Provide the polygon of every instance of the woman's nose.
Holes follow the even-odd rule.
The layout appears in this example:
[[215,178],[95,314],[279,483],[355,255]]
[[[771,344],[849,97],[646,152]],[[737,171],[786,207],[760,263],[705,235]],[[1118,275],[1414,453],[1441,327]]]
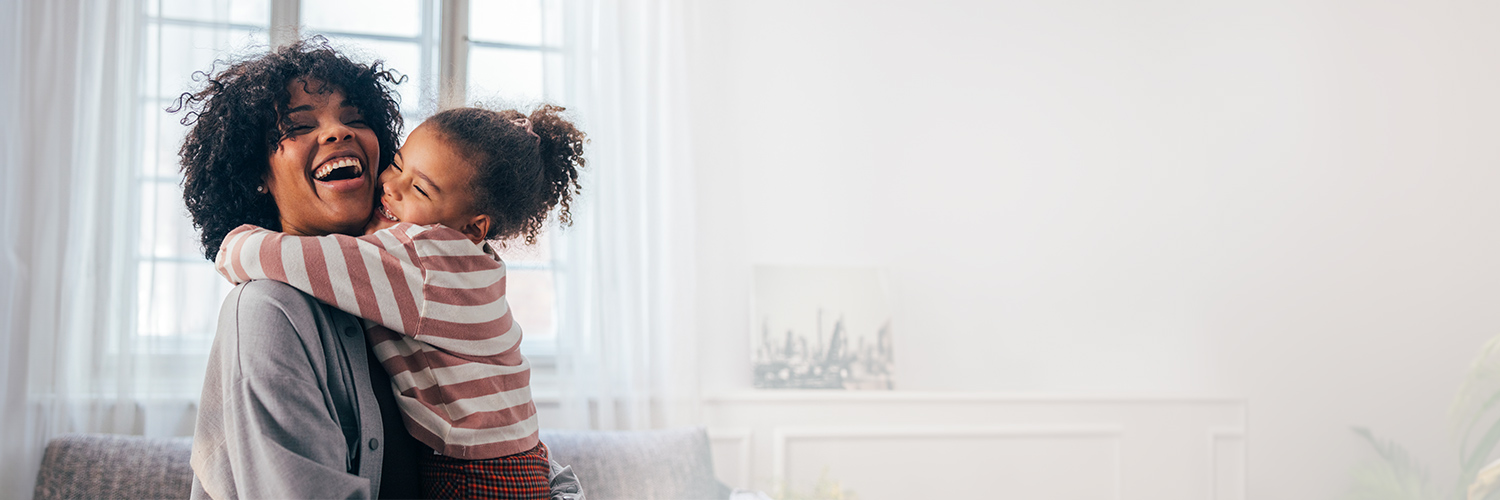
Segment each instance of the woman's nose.
[[323,141],[326,143],[335,143],[333,142],[352,140],[354,136],[354,131],[342,122],[329,128],[325,134]]

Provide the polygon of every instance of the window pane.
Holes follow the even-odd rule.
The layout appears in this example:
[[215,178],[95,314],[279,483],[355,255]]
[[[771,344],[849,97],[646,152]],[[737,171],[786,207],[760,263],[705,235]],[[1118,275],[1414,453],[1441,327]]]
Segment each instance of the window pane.
[[[392,69],[407,77],[404,82],[396,87],[402,114],[417,114],[421,108],[422,88],[420,46],[414,42],[397,42],[347,36],[329,36],[330,43],[341,52],[360,62],[384,61],[388,69]],[[407,128],[413,128],[415,123],[407,123]]]
[[506,282],[506,299],[513,312],[513,318],[523,329],[523,339],[533,340],[552,337],[555,333],[553,305],[555,301],[555,296],[552,273],[550,269],[528,270],[507,269]]
[[176,177],[180,175],[180,166],[178,152],[188,128],[179,122],[185,113],[168,113],[165,109],[172,104],[167,101],[151,99],[142,104],[143,134],[144,141],[142,171],[143,175],[149,177]]
[[176,19],[267,26],[270,19],[270,0],[158,0],[147,0],[147,15]]
[[215,330],[219,308],[224,297],[232,287],[213,270],[213,265],[205,260],[197,262],[176,262],[144,260],[139,263],[138,300],[142,301],[137,325],[139,336],[181,336],[191,338],[211,338]]
[[495,246],[497,252],[505,263],[512,264],[545,265],[551,258],[549,238],[549,232],[545,231],[538,236],[536,244],[532,245],[525,245],[523,240],[511,240]]
[[414,0],[302,0],[301,21],[312,32],[331,31],[349,33],[364,33],[408,37],[415,37],[421,32],[421,2]]
[[223,71],[225,64],[215,64],[216,60],[234,61],[247,54],[263,52],[268,44],[265,31],[252,32],[247,30],[228,30],[170,25],[164,25],[147,33],[159,35],[148,41],[148,50],[154,50],[146,57],[159,57],[159,65],[155,69],[155,75],[147,79],[149,87],[144,90],[148,97],[169,98],[174,99],[184,92],[190,91],[200,85],[192,80],[193,72]]
[[[207,353],[211,348],[212,334],[211,330],[207,336],[142,336],[137,341],[137,349],[151,353],[150,362],[139,364],[136,368],[146,373],[139,379],[141,384],[140,393],[150,396],[180,397],[188,396],[196,399],[202,391],[202,385],[207,368]],[[211,310],[216,314],[219,304],[215,303]]]
[[158,181],[146,180],[141,183],[141,228],[139,253],[144,258],[176,259],[207,263],[201,252],[198,234],[187,216],[179,185],[174,181]]
[[473,0],[470,5],[469,37],[473,40],[536,46],[541,45],[541,0]]
[[467,99],[470,103],[481,102],[493,107],[522,107],[543,97],[542,59],[540,51],[480,47],[471,45],[469,52]]
[[160,68],[161,44],[161,24],[147,23],[144,32],[144,42],[145,48],[142,56],[147,62],[146,69],[142,71],[143,79],[140,92],[142,97],[148,99],[157,99],[162,97]]

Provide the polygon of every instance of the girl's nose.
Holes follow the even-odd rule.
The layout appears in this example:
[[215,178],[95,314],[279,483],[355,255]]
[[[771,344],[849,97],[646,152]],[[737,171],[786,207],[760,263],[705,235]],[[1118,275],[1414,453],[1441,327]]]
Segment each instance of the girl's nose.
[[393,185],[394,181],[382,183],[382,188],[386,194],[391,197],[394,201],[400,201],[402,197],[399,190]]

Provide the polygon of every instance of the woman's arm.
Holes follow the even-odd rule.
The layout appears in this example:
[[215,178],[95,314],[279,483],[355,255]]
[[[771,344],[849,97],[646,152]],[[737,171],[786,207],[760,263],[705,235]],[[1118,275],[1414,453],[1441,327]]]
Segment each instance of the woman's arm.
[[251,225],[240,226],[227,236],[216,260],[216,268],[234,284],[259,278],[284,282],[333,306],[449,352],[479,362],[505,353],[519,343],[520,329],[512,319],[505,297],[505,269],[502,263],[455,230],[440,225],[420,226],[403,223],[363,236],[292,236]]

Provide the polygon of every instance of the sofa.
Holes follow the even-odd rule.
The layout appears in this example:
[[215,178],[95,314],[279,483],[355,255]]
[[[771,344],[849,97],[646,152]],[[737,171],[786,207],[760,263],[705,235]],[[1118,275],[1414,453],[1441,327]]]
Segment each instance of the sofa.
[[[589,500],[686,500],[730,498],[732,490],[715,479],[708,436],[703,428],[644,431],[578,431],[542,430],[541,437],[556,462],[573,467]],[[127,498],[154,499],[188,498],[192,473],[189,464],[190,438],[152,438],[132,436],[80,434],[60,436],[48,442],[34,492],[36,500]]]

